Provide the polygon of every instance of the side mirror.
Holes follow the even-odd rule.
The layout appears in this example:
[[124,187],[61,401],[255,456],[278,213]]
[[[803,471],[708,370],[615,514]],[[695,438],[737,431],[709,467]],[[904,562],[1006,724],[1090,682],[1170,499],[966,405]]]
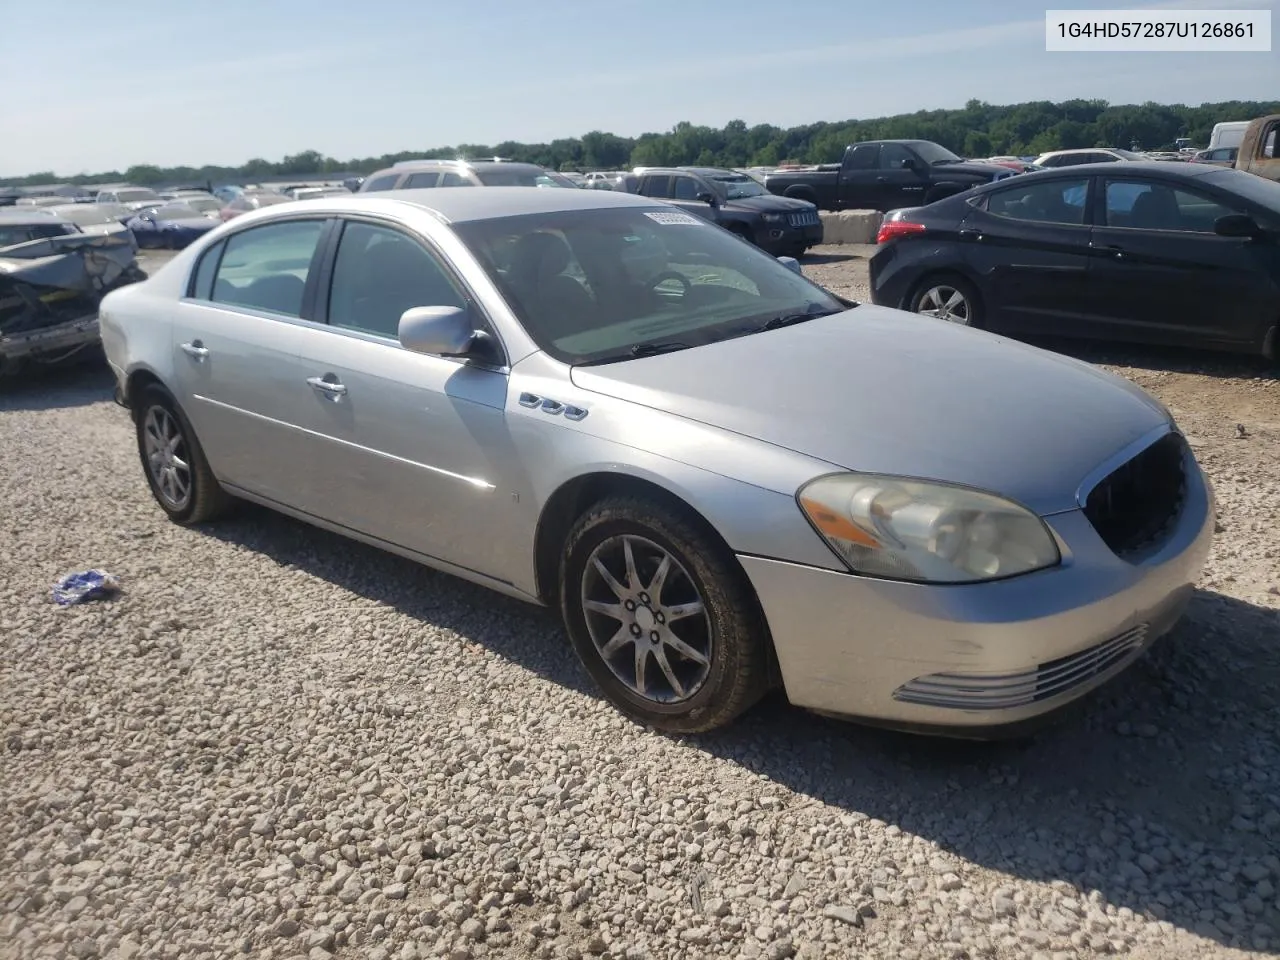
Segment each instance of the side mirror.
[[789,256],[780,256],[776,258],[783,266],[797,274],[802,274],[801,265],[797,259]]
[[411,308],[402,314],[398,326],[398,337],[402,346],[413,352],[445,356],[463,356],[470,351],[476,338],[476,331],[468,311],[454,306],[424,306]]
[[717,199],[714,194],[704,191],[698,193],[695,198],[698,201],[706,203],[712,206],[717,205]]
[[1220,236],[1236,238],[1255,238],[1261,236],[1263,231],[1260,227],[1250,216],[1243,214],[1229,214],[1219,217],[1214,223],[1214,233]]
[[901,160],[899,166],[903,169],[912,170],[916,168],[916,161],[910,158]]

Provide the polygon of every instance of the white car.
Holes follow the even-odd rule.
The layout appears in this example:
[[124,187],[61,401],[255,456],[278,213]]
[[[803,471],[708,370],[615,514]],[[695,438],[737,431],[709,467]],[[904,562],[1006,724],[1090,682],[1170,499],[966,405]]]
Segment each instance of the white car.
[[1034,162],[1037,166],[1051,168],[1098,163],[1107,163],[1121,161],[1142,161],[1148,159],[1140,154],[1117,148],[1092,148],[1054,151],[1041,154]]

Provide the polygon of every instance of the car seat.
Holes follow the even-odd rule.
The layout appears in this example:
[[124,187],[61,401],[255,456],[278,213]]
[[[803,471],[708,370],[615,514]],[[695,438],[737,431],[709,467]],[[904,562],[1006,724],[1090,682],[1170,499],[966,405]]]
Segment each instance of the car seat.
[[593,324],[595,303],[593,297],[580,282],[564,273],[572,261],[572,252],[565,240],[557,234],[541,231],[521,236],[512,249],[507,279],[517,300],[540,330],[553,340],[583,331]]

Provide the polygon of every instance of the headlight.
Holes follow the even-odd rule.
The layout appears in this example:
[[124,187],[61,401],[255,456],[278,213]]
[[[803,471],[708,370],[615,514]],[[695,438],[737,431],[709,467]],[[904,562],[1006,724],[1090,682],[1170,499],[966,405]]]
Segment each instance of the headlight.
[[1056,543],[1041,519],[1023,507],[999,497],[961,487],[871,474],[836,474],[817,478],[800,489],[796,500],[811,523],[851,571],[864,575],[933,583],[965,583],[1006,578],[1059,564],[1061,558]]
[[765,223],[781,223],[786,219],[785,214],[781,213],[766,213],[761,216]]

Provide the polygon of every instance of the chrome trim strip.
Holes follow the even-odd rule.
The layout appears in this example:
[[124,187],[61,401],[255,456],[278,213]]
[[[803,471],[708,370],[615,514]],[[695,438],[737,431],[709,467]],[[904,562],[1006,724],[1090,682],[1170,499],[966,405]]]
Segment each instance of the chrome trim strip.
[[479,489],[490,490],[496,489],[495,485],[481,478],[471,477],[423,463],[378,450],[282,421],[197,394],[193,394],[194,399],[229,411],[347,447],[464,482]]
[[1178,431],[1172,423],[1165,423],[1140,437],[1105,460],[1086,475],[1077,488],[1075,498],[1080,510],[1085,507],[1088,497],[1095,487],[1121,466],[1167,435]]

